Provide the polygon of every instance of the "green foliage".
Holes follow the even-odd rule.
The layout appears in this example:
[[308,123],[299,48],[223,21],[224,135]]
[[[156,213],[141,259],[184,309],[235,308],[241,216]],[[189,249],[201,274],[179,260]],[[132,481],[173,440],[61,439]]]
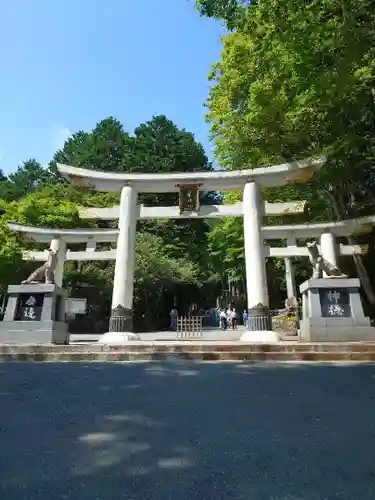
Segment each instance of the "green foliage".
[[[210,78],[214,84],[210,89],[207,118],[211,124],[211,132],[215,142],[218,161],[228,169],[233,169],[279,163],[298,158],[324,154],[327,158],[326,167],[308,184],[263,190],[263,197],[269,201],[308,200],[308,220],[337,220],[375,213],[375,178],[374,173],[375,155],[374,86],[375,8],[371,0],[324,0],[313,0],[307,3],[296,0],[265,0],[244,5],[239,2],[202,0],[197,2],[203,14],[228,19],[228,14],[241,8],[240,22],[236,22],[236,30],[223,37],[221,60],[213,67]],[[357,270],[371,302],[375,302],[366,272],[359,257],[355,257]],[[239,233],[237,222],[224,230],[238,239]],[[275,272],[283,267],[276,262]],[[283,219],[279,218],[272,223],[283,223]]]
[[65,143],[62,149],[56,152],[54,156],[54,162],[63,163],[79,167],[98,169],[106,171],[125,171],[130,169],[126,168],[128,155],[132,150],[134,140],[124,131],[120,122],[112,117],[110,117],[97,123],[96,127],[90,132],[79,131],[71,136]]
[[[241,168],[245,165],[268,164],[316,154],[325,154],[328,158],[327,168],[308,186],[299,186],[298,191],[304,194],[310,190],[312,197],[323,194],[334,199],[340,211],[347,215],[354,214],[353,199],[361,200],[361,206],[369,210],[374,208],[373,196],[368,196],[373,187],[374,137],[374,106],[372,98],[374,31],[365,26],[365,17],[368,23],[374,19],[375,9],[368,0],[357,2],[347,0],[339,4],[333,0],[323,2],[316,0],[306,5],[300,1],[266,0],[246,9],[246,20],[240,29],[224,37],[222,59],[214,68],[211,77],[216,83],[210,90],[208,117],[216,144],[216,152],[220,162],[229,168]],[[353,193],[353,185],[358,188]],[[363,203],[367,192],[367,202]]]
[[19,281],[23,272],[26,268],[22,259],[22,245],[18,240],[10,235],[5,222],[0,217],[0,294],[4,294],[7,290],[7,286],[15,280]]
[[160,291],[161,287],[165,288],[172,287],[179,283],[186,283],[199,285],[198,277],[199,273],[198,266],[189,260],[182,257],[177,258],[169,255],[165,250],[165,244],[162,238],[146,233],[139,233],[137,236],[137,249],[136,258],[135,277],[137,285],[137,290]]
[[71,186],[53,186],[49,185],[28,195],[16,202],[12,202],[6,212],[12,216],[12,220],[19,223],[37,226],[57,228],[78,228],[82,222],[79,217],[77,202],[78,198],[77,193]]
[[205,170],[212,169],[202,146],[196,142],[192,133],[180,129],[171,121],[164,116],[155,116],[149,121],[138,126],[132,136],[125,132],[120,122],[111,117],[98,123],[91,133],[80,131],[75,134],[65,143],[63,148],[55,153],[54,162],[64,163],[80,167],[123,172],[163,172]]
[[[189,286],[199,287],[198,277],[200,271],[197,265],[182,257],[176,258],[169,256],[165,251],[165,245],[162,238],[146,233],[138,233],[136,244],[136,260],[134,276],[134,299],[133,304],[135,316],[135,327],[139,330],[155,329],[156,325],[167,326],[169,307],[168,298],[180,288],[184,289]],[[81,263],[71,263],[66,266],[66,286],[73,296],[82,296],[87,298],[89,306],[87,315],[79,319],[75,327],[81,331],[102,332],[107,328],[110,310],[114,271],[114,262],[100,262],[100,264],[93,262]]]
[[[60,178],[56,169],[56,163],[60,162],[82,167],[112,171],[133,172],[158,172],[208,170],[212,168],[201,145],[195,142],[193,134],[180,129],[164,116],[158,116],[136,128],[132,135],[125,132],[121,124],[111,117],[98,123],[92,132],[80,131],[67,140],[62,149],[56,152],[50,165],[45,169],[33,159],[18,167],[17,172],[0,181],[0,209],[6,210],[0,219],[0,240],[1,245],[0,276],[3,291],[9,283],[17,282],[35,267],[35,263],[22,262],[22,250],[44,248],[36,243],[22,241],[7,230],[6,222],[12,222],[36,226],[60,228],[97,227],[116,227],[115,221],[84,221],[79,218],[80,207],[107,207],[119,204],[119,193],[102,193],[83,188],[74,187]],[[211,267],[205,236],[210,227],[202,220],[173,221],[155,220],[138,223],[134,297],[136,328],[156,329],[166,325],[169,319],[169,310],[178,296],[178,307],[183,310],[201,291],[207,298],[216,285],[216,279]],[[114,266],[113,262],[68,262],[66,266],[64,284],[73,295],[88,298],[89,313],[85,318],[81,318],[76,326],[80,331],[102,331],[107,329],[111,300]],[[177,195],[173,194],[144,195],[140,201],[144,203],[169,205],[177,202]],[[206,193],[204,200],[212,204],[213,197]]]
[[47,185],[52,182],[52,175],[50,171],[44,168],[34,159],[29,159],[20,166],[18,168],[16,172],[10,174],[8,178],[5,178],[1,171],[0,180],[0,199],[7,201],[12,201],[18,199]]
[[201,15],[213,18],[219,20],[224,20],[228,29],[233,29],[239,25],[243,19],[246,10],[246,5],[250,4],[252,0],[196,0],[195,4]]
[[296,322],[297,320],[296,316],[280,315],[275,316],[271,317],[276,320],[283,321]]

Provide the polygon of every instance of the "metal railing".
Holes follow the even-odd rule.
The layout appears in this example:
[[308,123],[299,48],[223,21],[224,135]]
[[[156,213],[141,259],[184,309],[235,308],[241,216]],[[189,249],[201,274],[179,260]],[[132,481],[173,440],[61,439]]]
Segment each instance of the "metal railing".
[[186,316],[177,318],[177,339],[184,339],[201,338],[203,335],[203,316]]

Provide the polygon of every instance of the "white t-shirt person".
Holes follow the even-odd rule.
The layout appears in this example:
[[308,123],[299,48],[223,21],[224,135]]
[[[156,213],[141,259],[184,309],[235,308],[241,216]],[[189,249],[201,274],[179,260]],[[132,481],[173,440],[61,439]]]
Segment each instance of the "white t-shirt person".
[[227,316],[226,312],[224,309],[220,311],[220,325],[222,329],[226,330],[228,325]]
[[231,309],[229,309],[227,310],[227,314],[228,322],[231,324],[229,325],[234,329],[236,325],[236,320],[237,314],[235,308]]

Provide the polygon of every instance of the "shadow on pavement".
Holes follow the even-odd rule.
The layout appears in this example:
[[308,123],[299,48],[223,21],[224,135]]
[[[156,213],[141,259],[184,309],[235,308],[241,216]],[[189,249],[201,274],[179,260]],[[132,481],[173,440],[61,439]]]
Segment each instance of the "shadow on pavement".
[[209,500],[213,499],[272,500],[375,499],[375,365],[319,365],[241,364],[231,363],[205,364],[177,361],[177,362],[116,364],[0,364],[0,500],[104,499],[153,500]]

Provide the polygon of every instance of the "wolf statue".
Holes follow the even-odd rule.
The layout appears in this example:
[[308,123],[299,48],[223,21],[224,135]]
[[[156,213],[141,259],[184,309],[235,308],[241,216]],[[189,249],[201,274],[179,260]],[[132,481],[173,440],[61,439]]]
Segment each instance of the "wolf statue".
[[332,264],[322,257],[320,253],[317,245],[317,241],[311,243],[307,243],[307,247],[309,254],[309,260],[313,267],[313,274],[312,278],[323,278],[323,272],[325,272],[328,278],[347,278],[347,275],[343,273],[340,269]]
[[58,257],[56,252],[51,249],[49,249],[48,257],[46,262],[43,265],[39,267],[33,272],[30,275],[26,280],[22,281],[22,284],[37,284],[44,281],[45,284],[55,284],[54,273],[57,266]]

